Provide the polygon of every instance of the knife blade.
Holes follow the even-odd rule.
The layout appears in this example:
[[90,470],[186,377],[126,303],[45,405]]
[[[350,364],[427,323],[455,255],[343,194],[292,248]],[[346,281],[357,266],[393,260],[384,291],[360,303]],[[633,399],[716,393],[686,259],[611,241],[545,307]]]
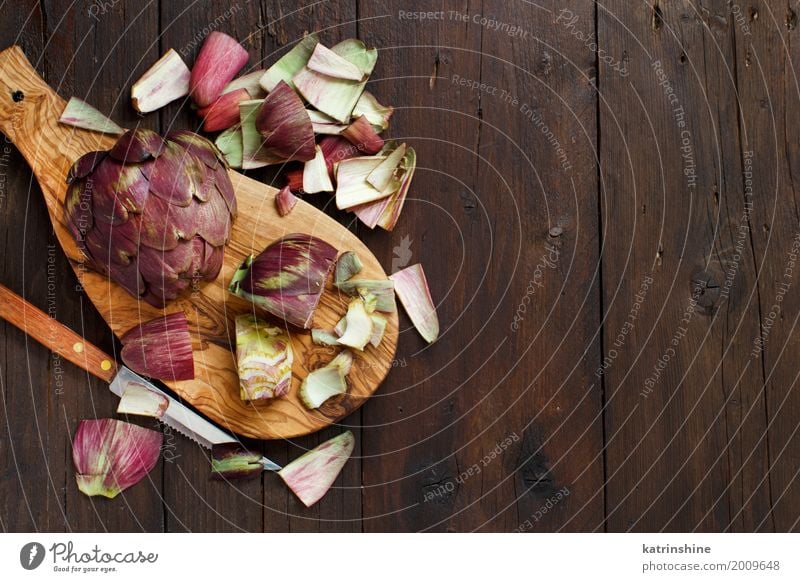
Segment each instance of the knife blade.
[[[169,404],[161,420],[166,425],[206,448],[211,449],[214,444],[238,441],[234,436],[224,431],[161,389],[153,382],[116,363],[112,358],[67,327],[43,312],[12,291],[0,284],[0,316],[49,349],[81,368],[109,383],[111,392],[121,397],[130,382],[138,383],[168,399]],[[265,470],[278,471],[282,467],[263,456],[260,461]]]
[[[121,398],[128,385],[138,384],[165,397],[169,404],[163,415],[159,420],[166,425],[206,448],[211,449],[214,444],[236,442],[236,438],[222,430],[161,389],[151,381],[137,374],[125,366],[120,366],[115,376],[109,385],[111,392]],[[276,471],[280,470],[281,466],[262,456],[260,462],[265,470]]]

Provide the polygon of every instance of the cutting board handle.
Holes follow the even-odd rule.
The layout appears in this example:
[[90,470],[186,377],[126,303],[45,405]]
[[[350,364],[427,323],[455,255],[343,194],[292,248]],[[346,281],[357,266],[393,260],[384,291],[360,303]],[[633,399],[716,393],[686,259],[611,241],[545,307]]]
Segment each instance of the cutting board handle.
[[39,75],[17,45],[0,52],[0,129],[13,143],[22,154],[33,170],[41,186],[56,191],[61,188],[69,168],[76,159],[88,151],[107,149],[114,139],[103,135],[62,125],[57,122],[67,103],[55,93]]

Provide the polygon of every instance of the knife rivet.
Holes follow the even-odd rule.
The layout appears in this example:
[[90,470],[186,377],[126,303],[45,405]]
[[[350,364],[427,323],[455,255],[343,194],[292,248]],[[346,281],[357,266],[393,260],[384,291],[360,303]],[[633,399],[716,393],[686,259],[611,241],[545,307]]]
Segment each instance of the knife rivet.
[[111,363],[109,360],[105,359],[101,361],[100,366],[102,370],[107,371],[111,369]]
[[84,344],[81,342],[76,342],[73,346],[73,350],[77,353],[82,353],[84,348]]

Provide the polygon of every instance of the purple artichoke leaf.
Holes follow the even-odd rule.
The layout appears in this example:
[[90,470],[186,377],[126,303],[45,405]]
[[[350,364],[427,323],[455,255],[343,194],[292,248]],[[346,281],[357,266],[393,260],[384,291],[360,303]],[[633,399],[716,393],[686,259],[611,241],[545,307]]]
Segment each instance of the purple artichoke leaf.
[[128,219],[128,212],[141,213],[142,207],[149,196],[149,183],[138,166],[126,166],[108,157],[101,163],[93,174],[85,180],[85,188],[93,194],[94,204],[100,219],[115,224]]
[[235,217],[237,213],[237,202],[235,192],[227,170],[225,167],[221,166],[215,172],[214,186],[223,198],[228,208],[230,214]]
[[195,133],[187,130],[177,130],[169,132],[166,136],[167,140],[178,143],[192,155],[198,158],[210,169],[215,170],[222,166],[222,157],[215,145],[210,141]]
[[135,297],[140,297],[145,291],[145,283],[143,278],[138,269],[135,261],[131,261],[129,265],[120,265],[113,262],[108,264],[109,272],[114,281]]
[[171,141],[166,147],[154,165],[150,174],[150,192],[171,204],[184,207],[190,205],[194,194],[194,185],[190,177],[188,168],[186,167],[187,155],[186,150]]
[[182,279],[196,280],[200,278],[199,274],[205,260],[205,251],[206,243],[201,237],[196,236],[185,245],[192,249],[191,259],[187,268],[181,271],[180,276]]
[[86,259],[86,264],[119,284],[133,295],[159,307],[183,293],[197,280],[215,280],[222,267],[224,252],[222,246],[228,241],[236,199],[226,166],[219,158],[219,151],[205,138],[186,131],[172,132],[167,142],[153,131],[141,129],[125,133],[108,152],[92,152],[75,161],[68,175],[70,183],[64,203],[64,221]]
[[286,236],[270,246],[254,260],[248,277],[242,281],[242,287],[245,291],[255,294],[279,292],[281,297],[292,297],[319,293],[324,287],[326,278],[337,255],[336,249],[323,241],[310,235],[297,234]]
[[208,169],[204,164],[198,162],[198,165],[203,168],[203,179],[199,183],[195,177],[195,185],[194,196],[201,202],[207,202],[210,196],[217,191],[215,184],[216,175],[213,170]]
[[84,240],[86,246],[90,251],[93,258],[125,267],[131,264],[131,258],[136,255],[136,245],[133,245],[123,238],[119,236],[119,241],[112,244],[108,242],[111,238],[109,232],[103,232],[97,227],[103,223],[98,222],[93,230],[87,234]]
[[146,203],[149,197],[149,181],[139,167],[128,167],[125,172],[126,178],[121,186],[125,188],[117,192],[121,202],[129,213],[141,214]]
[[115,226],[98,220],[91,232],[87,234],[87,238],[97,239],[98,244],[109,250],[111,260],[122,265],[128,265],[133,257],[137,255],[139,248],[138,223],[133,219]]
[[68,174],[67,183],[71,184],[76,180],[84,178],[94,171],[94,170],[105,158],[108,154],[108,152],[100,151],[86,153],[74,163]]
[[108,153],[113,158],[118,161],[130,164],[142,162],[160,156],[165,145],[163,139],[154,131],[142,128],[138,128],[127,132],[120,138]]
[[228,242],[231,224],[231,217],[226,204],[221,195],[217,191],[212,191],[208,201],[199,203],[196,218],[197,234],[214,246],[222,246]]
[[205,281],[210,282],[215,280],[222,268],[224,259],[224,247],[218,246],[214,246],[207,242],[204,242],[205,246],[204,261],[197,275]]
[[184,207],[171,205],[159,197],[151,196],[144,207],[141,222],[142,226],[141,239],[142,245],[161,250],[172,250],[179,244],[180,240],[189,240],[195,236],[196,232],[199,208],[199,204],[194,204]]
[[192,243],[187,241],[182,241],[175,249],[164,251],[144,246],[140,248],[138,259],[138,267],[146,281],[151,284],[162,285],[177,280],[182,274],[190,269],[193,261],[194,251]]
[[249,450],[238,442],[230,443],[214,444],[212,448],[212,463],[211,478],[215,480],[247,479],[260,477],[264,468],[260,462],[261,454]]
[[125,364],[134,371],[147,376],[164,380],[189,380],[194,378],[194,364],[192,347],[188,324],[185,314],[181,311],[145,322],[132,328],[120,338],[123,345],[121,357]]
[[194,196],[202,202],[205,202],[213,189],[213,184],[211,178],[212,174],[208,170],[206,166],[201,160],[194,156],[187,154],[184,160],[184,166],[187,177],[191,184],[191,190]]

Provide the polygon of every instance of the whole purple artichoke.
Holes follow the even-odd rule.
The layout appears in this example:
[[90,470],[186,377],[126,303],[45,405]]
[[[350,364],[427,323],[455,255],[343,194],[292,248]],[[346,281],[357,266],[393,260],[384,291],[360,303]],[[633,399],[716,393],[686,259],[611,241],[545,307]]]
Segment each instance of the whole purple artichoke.
[[213,281],[223,265],[223,247],[229,240],[232,221],[236,214],[236,198],[226,165],[216,147],[203,137],[188,131],[172,131],[163,138],[151,130],[136,129],[125,133],[109,151],[88,153],[76,161],[68,175],[69,190],[65,202],[67,223],[90,267],[108,276],[134,296],[160,308],[200,281]]

